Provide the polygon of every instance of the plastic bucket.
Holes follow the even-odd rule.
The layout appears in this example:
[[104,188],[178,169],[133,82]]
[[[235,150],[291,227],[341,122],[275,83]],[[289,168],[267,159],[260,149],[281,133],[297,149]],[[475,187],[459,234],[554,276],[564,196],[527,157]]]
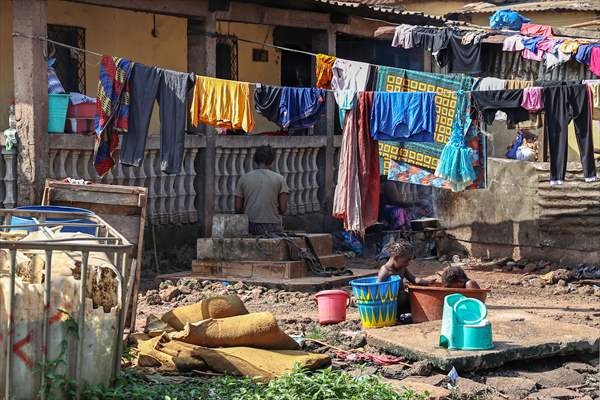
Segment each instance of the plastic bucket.
[[348,293],[342,290],[328,290],[319,292],[315,296],[315,300],[317,301],[319,314],[319,322],[322,324],[335,324],[346,320],[346,309],[349,304],[349,297]]
[[396,276],[392,276],[388,281],[382,282],[377,282],[377,277],[363,278],[357,279],[350,281],[354,295],[357,300],[357,304],[362,324],[364,328],[375,328],[395,325],[397,321],[398,297],[400,286],[400,277]]
[[70,96],[69,94],[48,94],[48,133],[64,133],[66,119]]
[[[26,206],[22,207],[18,207],[17,210],[34,211],[44,211],[70,213],[88,213],[90,216],[94,214],[90,211],[85,209],[72,207],[52,206]],[[95,224],[93,221],[79,217],[75,218],[55,217],[46,217],[46,222],[74,223],[83,224]],[[96,227],[94,226],[89,227],[81,226],[66,226],[62,228],[62,232],[78,232],[92,235],[96,235]],[[34,217],[24,216],[11,216],[11,225],[35,225]],[[24,227],[22,228],[14,227],[13,230],[37,231],[37,227]]]

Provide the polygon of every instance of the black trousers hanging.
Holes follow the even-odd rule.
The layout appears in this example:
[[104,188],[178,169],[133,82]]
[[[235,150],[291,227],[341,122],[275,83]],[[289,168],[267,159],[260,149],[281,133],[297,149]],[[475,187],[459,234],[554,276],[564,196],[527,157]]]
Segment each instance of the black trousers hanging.
[[584,176],[588,182],[596,179],[596,170],[593,149],[592,126],[589,89],[585,85],[579,84],[578,85],[547,87],[543,89],[545,116],[544,122],[546,136],[549,144],[551,183],[558,184],[564,182],[568,155],[568,125],[573,120]]

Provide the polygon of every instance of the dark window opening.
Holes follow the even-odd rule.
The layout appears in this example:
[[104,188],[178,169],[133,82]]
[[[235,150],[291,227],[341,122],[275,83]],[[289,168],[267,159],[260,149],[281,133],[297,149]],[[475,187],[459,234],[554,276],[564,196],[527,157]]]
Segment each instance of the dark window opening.
[[[312,87],[313,63],[313,57],[309,55],[295,52],[283,51],[281,54],[281,85],[293,87]],[[313,32],[307,29],[276,27],[273,34],[274,40],[274,44],[298,50],[307,51],[312,51],[312,42]]]
[[221,79],[236,80],[238,79],[238,46],[236,38],[219,36],[217,40],[216,51],[216,77]]
[[[85,52],[71,49],[48,42],[48,52],[49,58],[55,58],[54,68],[66,92],[73,92],[86,93],[86,63]],[[85,49],[85,29],[78,27],[59,25],[48,25],[48,38],[52,40],[70,45],[79,48]]]

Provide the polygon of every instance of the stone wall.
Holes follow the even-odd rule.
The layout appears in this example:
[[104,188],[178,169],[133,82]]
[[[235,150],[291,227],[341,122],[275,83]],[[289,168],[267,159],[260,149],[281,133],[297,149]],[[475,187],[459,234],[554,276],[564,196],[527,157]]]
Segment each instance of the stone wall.
[[550,186],[549,181],[549,163],[532,163],[501,159],[489,158],[487,189],[457,193],[446,191],[435,192],[434,201],[435,208],[442,225],[457,239],[457,244],[475,256],[527,258],[543,258],[566,263],[597,263],[600,258],[600,182],[586,183],[583,179],[580,163],[568,163],[566,182],[561,186]]

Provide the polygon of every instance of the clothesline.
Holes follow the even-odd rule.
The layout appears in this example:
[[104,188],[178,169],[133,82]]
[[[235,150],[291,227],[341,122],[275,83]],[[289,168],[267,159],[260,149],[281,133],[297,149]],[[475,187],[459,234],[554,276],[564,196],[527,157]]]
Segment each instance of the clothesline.
[[[103,54],[90,50],[74,46],[61,42],[53,40],[43,36],[35,36],[13,31],[13,36],[18,37],[22,37],[44,41],[76,51],[88,53],[101,58]],[[294,52],[311,56],[316,57],[318,53],[294,49],[248,39],[240,38],[236,36],[235,38],[240,41],[271,47],[284,51]],[[211,36],[221,36],[228,37],[228,35],[224,35],[217,32],[205,32],[206,35]],[[382,67],[382,65],[359,61],[349,60],[347,61],[360,62],[377,68]],[[245,82],[253,86],[267,85],[266,84],[259,82]],[[334,93],[338,90],[331,89],[320,89]],[[414,70],[404,69],[407,71],[411,72]],[[446,92],[454,92],[456,91],[449,90]],[[467,93],[471,91],[463,91]]]

